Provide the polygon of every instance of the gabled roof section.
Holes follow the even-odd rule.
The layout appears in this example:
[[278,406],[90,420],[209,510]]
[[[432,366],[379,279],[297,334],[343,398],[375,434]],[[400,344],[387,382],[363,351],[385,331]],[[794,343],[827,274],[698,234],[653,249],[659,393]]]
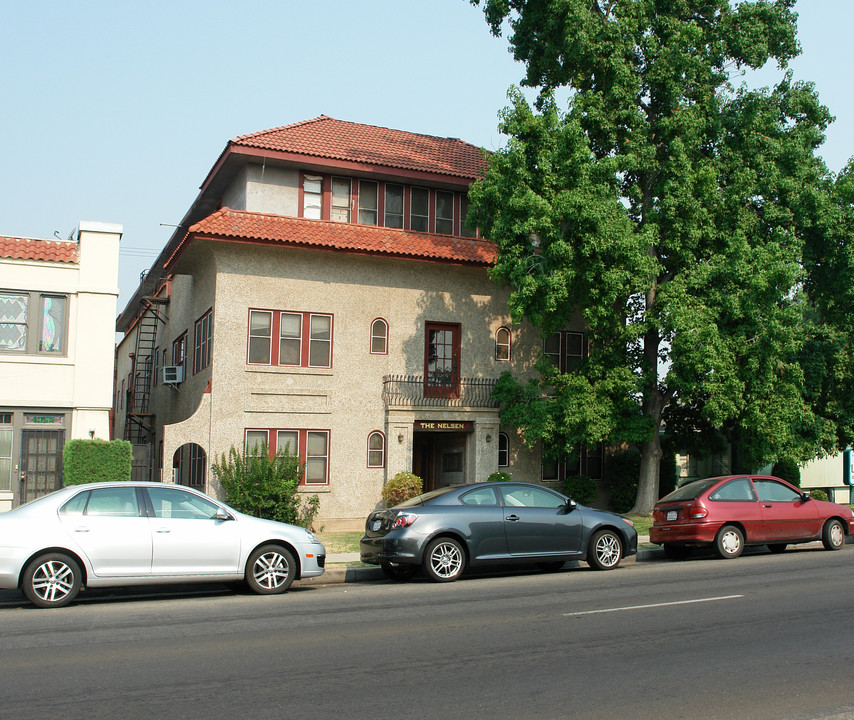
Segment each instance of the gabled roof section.
[[73,263],[78,262],[78,247],[76,242],[35,239],[4,236],[0,236],[0,257],[6,258]]
[[267,243],[306,248],[488,267],[495,263],[496,257],[496,246],[487,240],[418,232],[380,227],[253,213],[223,208],[190,228],[185,238],[165,264],[168,268],[192,238],[208,238],[234,241]]
[[322,115],[316,118],[235,138],[231,141],[232,145],[341,161],[474,179],[483,175],[487,162],[483,149],[454,138],[444,138],[343,121]]

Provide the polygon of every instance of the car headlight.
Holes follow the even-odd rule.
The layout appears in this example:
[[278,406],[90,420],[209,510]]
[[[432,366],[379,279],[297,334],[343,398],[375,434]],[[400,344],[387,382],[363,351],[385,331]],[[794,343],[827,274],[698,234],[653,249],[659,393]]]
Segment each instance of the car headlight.
[[633,521],[629,518],[625,517],[622,517],[622,520],[628,524],[632,527],[634,527],[634,525]]
[[306,534],[308,538],[309,542],[316,544],[321,544],[321,542],[317,536],[312,532],[306,529],[305,530]]

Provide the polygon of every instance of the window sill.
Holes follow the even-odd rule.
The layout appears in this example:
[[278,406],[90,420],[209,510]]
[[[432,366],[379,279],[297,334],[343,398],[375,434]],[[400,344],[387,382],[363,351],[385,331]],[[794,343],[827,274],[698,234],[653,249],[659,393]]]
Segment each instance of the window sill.
[[330,376],[334,374],[333,368],[316,368],[310,367],[280,366],[246,365],[246,372],[265,374],[290,375],[311,375]]

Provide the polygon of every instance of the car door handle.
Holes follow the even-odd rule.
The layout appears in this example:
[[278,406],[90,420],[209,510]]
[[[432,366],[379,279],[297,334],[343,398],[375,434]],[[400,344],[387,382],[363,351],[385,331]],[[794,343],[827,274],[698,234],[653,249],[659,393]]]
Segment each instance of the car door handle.
[[77,532],[83,533],[87,533],[91,530],[86,526],[78,526],[80,527],[76,527],[74,531]]
[[774,506],[771,504],[764,504],[763,507],[766,508],[771,508]]
[[506,516],[506,518],[505,519],[512,522],[516,522],[520,520],[519,516],[518,516],[514,514],[512,515]]
[[155,532],[163,534],[169,533],[172,531],[168,528],[162,527],[164,528],[159,528],[155,530]]

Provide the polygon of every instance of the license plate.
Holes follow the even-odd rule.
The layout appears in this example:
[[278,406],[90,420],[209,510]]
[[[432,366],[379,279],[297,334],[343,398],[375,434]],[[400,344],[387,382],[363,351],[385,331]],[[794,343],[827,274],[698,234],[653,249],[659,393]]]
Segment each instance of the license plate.
[[667,512],[666,519],[668,521],[674,521],[677,519],[678,515],[678,511],[676,510],[670,510]]
[[382,522],[380,519],[376,519],[372,521],[371,526],[371,530],[375,532],[376,532],[380,530],[382,526]]

